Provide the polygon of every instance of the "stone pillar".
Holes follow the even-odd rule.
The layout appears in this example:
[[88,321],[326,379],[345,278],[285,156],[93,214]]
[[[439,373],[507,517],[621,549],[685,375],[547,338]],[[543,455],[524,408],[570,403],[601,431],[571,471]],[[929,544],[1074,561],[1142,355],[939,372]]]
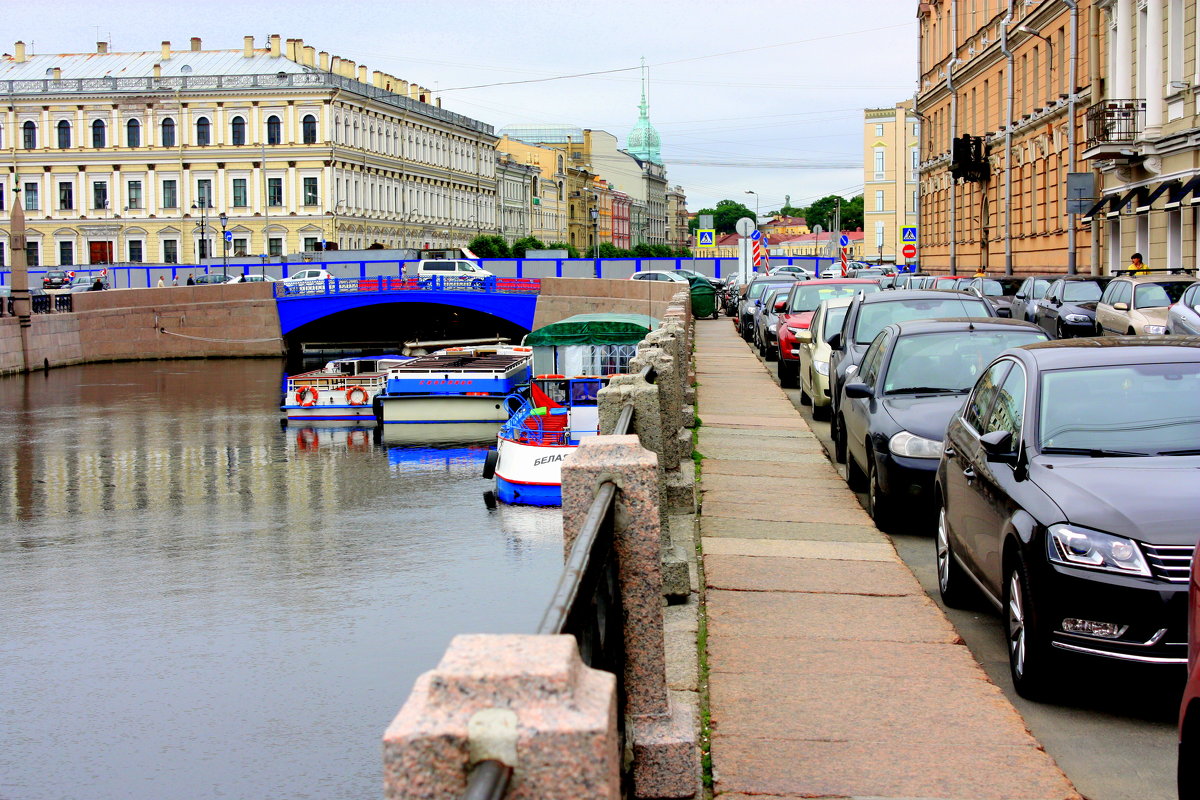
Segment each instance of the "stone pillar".
[[1117,0],[1115,19],[1116,26],[1113,59],[1114,68],[1113,91],[1109,93],[1111,99],[1124,100],[1135,99],[1132,78],[1132,66],[1136,55],[1133,32],[1133,14],[1134,0]]
[[1146,139],[1155,139],[1161,136],[1165,113],[1165,105],[1164,96],[1166,92],[1163,67],[1165,43],[1164,38],[1164,0],[1148,0],[1145,37],[1146,45],[1145,61],[1140,68],[1145,70],[1144,86],[1146,105],[1146,122],[1142,137]]
[[22,351],[22,370],[26,372],[30,370],[29,356],[30,350],[31,303],[29,287],[26,246],[27,238],[22,196],[19,185],[12,193],[12,209],[10,215],[9,244],[11,263],[11,295],[13,303],[13,314],[18,318]]
[[658,494],[658,468],[656,455],[641,447],[635,435],[586,437],[564,463],[562,477],[564,543],[568,551],[574,542],[600,483],[612,480],[619,488],[616,499],[614,543],[620,566],[619,580],[624,618],[626,717],[626,734],[632,744],[634,797],[640,798],[689,798],[698,792],[698,769],[695,725],[690,709],[674,703],[666,684],[662,602],[661,535]]
[[551,797],[620,800],[620,756],[618,740],[616,683],[614,675],[582,665],[573,636],[491,635],[457,635],[436,668],[419,677],[410,696],[383,736],[385,794],[387,800],[438,800],[462,796],[470,768],[479,761],[495,758],[515,768],[506,800],[538,800]]

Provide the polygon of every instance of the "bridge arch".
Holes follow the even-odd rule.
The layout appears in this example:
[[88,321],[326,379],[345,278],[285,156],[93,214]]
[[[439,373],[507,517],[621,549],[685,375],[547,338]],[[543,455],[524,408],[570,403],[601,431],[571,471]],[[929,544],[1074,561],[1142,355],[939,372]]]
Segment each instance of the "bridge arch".
[[342,312],[388,304],[413,304],[438,305],[480,312],[502,319],[526,330],[532,330],[536,310],[537,296],[532,294],[512,294],[460,291],[412,291],[408,292],[350,292],[281,298],[277,300],[281,331],[285,336],[303,326]]

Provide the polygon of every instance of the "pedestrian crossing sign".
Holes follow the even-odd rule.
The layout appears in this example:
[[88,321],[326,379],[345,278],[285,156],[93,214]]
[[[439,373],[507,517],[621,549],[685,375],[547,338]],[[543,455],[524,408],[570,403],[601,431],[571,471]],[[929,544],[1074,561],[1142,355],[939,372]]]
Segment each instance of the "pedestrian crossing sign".
[[914,227],[901,227],[901,241],[907,243],[915,243],[918,241],[917,234],[917,227],[913,226]]
[[715,229],[697,230],[697,248],[712,248],[716,247],[715,234]]

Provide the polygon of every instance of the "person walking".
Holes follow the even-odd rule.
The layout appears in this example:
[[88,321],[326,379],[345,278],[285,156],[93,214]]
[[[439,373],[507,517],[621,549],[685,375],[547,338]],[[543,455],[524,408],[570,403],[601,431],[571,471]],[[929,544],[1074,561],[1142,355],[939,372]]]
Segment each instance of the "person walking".
[[977,269],[973,277],[979,278],[986,277],[986,269],[983,265],[977,268]]
[[1149,267],[1143,262],[1143,258],[1141,252],[1136,252],[1132,255],[1129,269],[1133,275],[1137,275],[1144,274],[1148,274],[1150,271]]
[[195,281],[192,274],[190,272],[189,274],[186,282],[187,283],[185,284],[190,286],[195,285]]
[[177,275],[173,275],[172,282],[171,281],[172,286],[178,286],[178,277]]
[[157,282],[157,288],[162,288],[165,286],[165,282],[164,277],[160,275]]

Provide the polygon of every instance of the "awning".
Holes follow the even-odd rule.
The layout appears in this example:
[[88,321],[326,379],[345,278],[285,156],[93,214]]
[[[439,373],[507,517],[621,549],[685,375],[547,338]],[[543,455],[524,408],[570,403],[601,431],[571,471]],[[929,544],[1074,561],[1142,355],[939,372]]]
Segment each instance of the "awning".
[[1171,192],[1164,207],[1169,209],[1177,207],[1186,199],[1191,198],[1190,202],[1194,204],[1200,202],[1200,197],[1195,196],[1200,190],[1200,174],[1192,177],[1185,182],[1176,190]]
[[1114,194],[1103,197],[1088,210],[1085,214],[1080,217],[1080,222],[1087,224],[1092,222],[1093,218],[1104,213],[1105,209],[1117,201],[1121,195]]
[[1136,208],[1142,205],[1141,200],[1148,195],[1149,191],[1148,187],[1140,186],[1132,189],[1122,196],[1119,201],[1114,204],[1107,213],[1107,218],[1113,218],[1119,216],[1121,210],[1131,202],[1137,200]]
[[1135,210],[1138,214],[1149,212],[1151,206],[1156,199],[1161,196],[1169,190],[1173,191],[1178,189],[1181,185],[1181,181],[1177,179],[1173,179],[1160,184],[1148,193],[1141,201]]
[[652,330],[658,327],[658,320],[645,315],[609,313],[593,313],[576,315],[533,331],[524,338],[523,345],[528,346],[607,345],[621,345],[638,344]]

